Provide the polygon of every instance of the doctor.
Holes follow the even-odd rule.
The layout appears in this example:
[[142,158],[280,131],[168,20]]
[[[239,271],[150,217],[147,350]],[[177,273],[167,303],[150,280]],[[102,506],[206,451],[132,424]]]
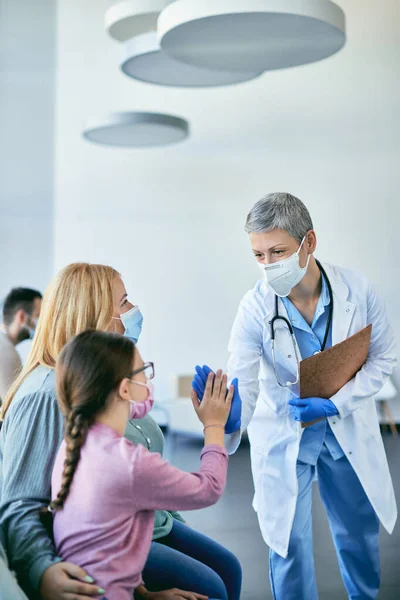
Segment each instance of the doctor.
[[[231,378],[238,378],[242,408],[240,429],[226,436],[226,448],[233,454],[239,446],[242,432],[247,428],[251,446],[251,461],[255,488],[254,505],[264,540],[270,547],[270,579],[274,600],[316,600],[318,596],[315,578],[312,541],[312,483],[317,475],[321,497],[326,509],[344,583],[350,600],[377,599],[380,582],[379,539],[379,519],[390,534],[393,530],[397,516],[395,497],[378,423],[374,395],[380,390],[396,364],[394,339],[383,305],[366,279],[361,275],[347,269],[321,264],[314,257],[317,241],[309,211],[299,199],[287,193],[274,193],[257,202],[248,215],[246,225],[254,255],[263,273],[263,278],[241,301],[230,339],[228,372]],[[333,397],[299,399],[299,361],[342,341],[372,323],[372,336],[368,360],[359,373]],[[199,369],[193,385],[201,396],[207,368]],[[318,422],[303,429],[299,421],[309,423],[321,418]]]

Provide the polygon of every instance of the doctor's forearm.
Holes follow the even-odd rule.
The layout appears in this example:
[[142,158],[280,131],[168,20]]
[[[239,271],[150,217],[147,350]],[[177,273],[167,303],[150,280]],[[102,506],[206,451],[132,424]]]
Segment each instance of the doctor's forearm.
[[[231,455],[235,453],[239,447],[241,442],[242,434],[247,428],[253,416],[258,396],[258,391],[253,398],[247,397],[242,403],[241,426],[238,430],[232,433],[225,435],[225,447],[229,455]],[[240,387],[240,380],[239,382],[239,389]]]
[[386,360],[368,361],[355,377],[342,388],[338,393],[330,398],[337,408],[341,417],[344,418],[353,412],[365,401],[376,395],[382,388],[386,380],[391,374],[397,361]]

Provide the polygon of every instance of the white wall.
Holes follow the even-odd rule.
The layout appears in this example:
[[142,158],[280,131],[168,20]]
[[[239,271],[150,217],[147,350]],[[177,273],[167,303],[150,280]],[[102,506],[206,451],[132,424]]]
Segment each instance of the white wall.
[[[341,3],[348,15],[349,43],[340,55],[315,65],[265,75],[256,82],[222,90],[169,90],[133,82],[119,73],[117,66],[119,48],[103,32],[103,15],[109,1],[88,0],[83,11],[80,0],[58,0],[56,207],[55,252],[57,269],[76,259],[109,263],[123,273],[132,301],[140,304],[146,318],[141,346],[145,358],[156,362],[158,395],[168,396],[170,375],[191,372],[196,362],[208,362],[214,366],[225,366],[228,335],[240,298],[258,277],[243,229],[246,212],[267,191],[288,190],[302,198],[310,208],[319,237],[319,258],[361,270],[377,285],[386,300],[397,338],[400,342],[400,318],[396,300],[400,293],[397,261],[399,257],[398,234],[400,216],[398,200],[399,122],[393,119],[400,90],[400,70],[393,23],[397,9],[395,0],[381,0],[378,13],[361,2]],[[116,150],[93,146],[81,140],[80,133],[86,117],[111,110],[156,109],[190,118],[192,138],[184,144],[156,150]]]
[[33,3],[29,0],[0,0],[0,271],[0,298],[4,297],[13,286],[26,286],[43,289],[47,283],[53,270],[53,215],[55,75],[55,13],[56,3],[52,0],[38,0]]

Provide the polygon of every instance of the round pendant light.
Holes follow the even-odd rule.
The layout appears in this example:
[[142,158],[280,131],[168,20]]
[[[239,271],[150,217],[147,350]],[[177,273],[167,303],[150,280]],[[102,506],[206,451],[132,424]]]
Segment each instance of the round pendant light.
[[176,60],[203,68],[242,71],[250,70],[254,72],[285,68],[314,62],[330,56],[342,48],[345,42],[345,19],[343,11],[335,4],[329,0],[213,0],[176,0],[164,9],[159,16],[157,28],[160,45],[163,51]]
[[230,85],[250,80],[258,77],[262,73],[240,72],[228,72],[205,69],[185,64],[172,59],[160,49],[156,32],[152,31],[133,38],[125,42],[121,64],[121,69],[126,75],[139,81],[166,86],[187,87],[205,87]]
[[116,112],[101,118],[92,118],[87,124],[83,132],[85,139],[98,144],[119,147],[143,147],[160,146],[178,142],[186,138],[189,133],[189,126],[187,121],[181,118],[165,114],[141,112]]
[[122,42],[142,33],[156,29],[157,23],[157,19],[160,13],[172,0],[125,0],[125,1],[114,4],[105,12],[105,27],[109,34],[116,40]]

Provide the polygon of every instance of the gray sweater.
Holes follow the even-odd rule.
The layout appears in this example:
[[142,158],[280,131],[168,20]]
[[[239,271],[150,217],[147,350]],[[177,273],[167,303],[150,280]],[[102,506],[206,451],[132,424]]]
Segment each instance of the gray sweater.
[[[45,570],[54,563],[61,560],[55,553],[55,549],[40,519],[39,510],[48,505],[51,497],[51,478],[54,460],[63,437],[63,417],[58,406],[55,393],[55,375],[54,370],[39,366],[28,376],[19,389],[6,414],[0,435],[0,526],[4,531],[7,542],[7,551],[11,568],[16,571],[20,584],[31,598],[38,597],[41,578]],[[124,436],[134,443],[141,443],[153,451],[163,452],[163,434],[151,417],[147,416],[139,421],[130,421]],[[178,513],[159,512],[156,516],[156,527],[153,539],[167,535],[171,529],[173,517],[183,520]]]

